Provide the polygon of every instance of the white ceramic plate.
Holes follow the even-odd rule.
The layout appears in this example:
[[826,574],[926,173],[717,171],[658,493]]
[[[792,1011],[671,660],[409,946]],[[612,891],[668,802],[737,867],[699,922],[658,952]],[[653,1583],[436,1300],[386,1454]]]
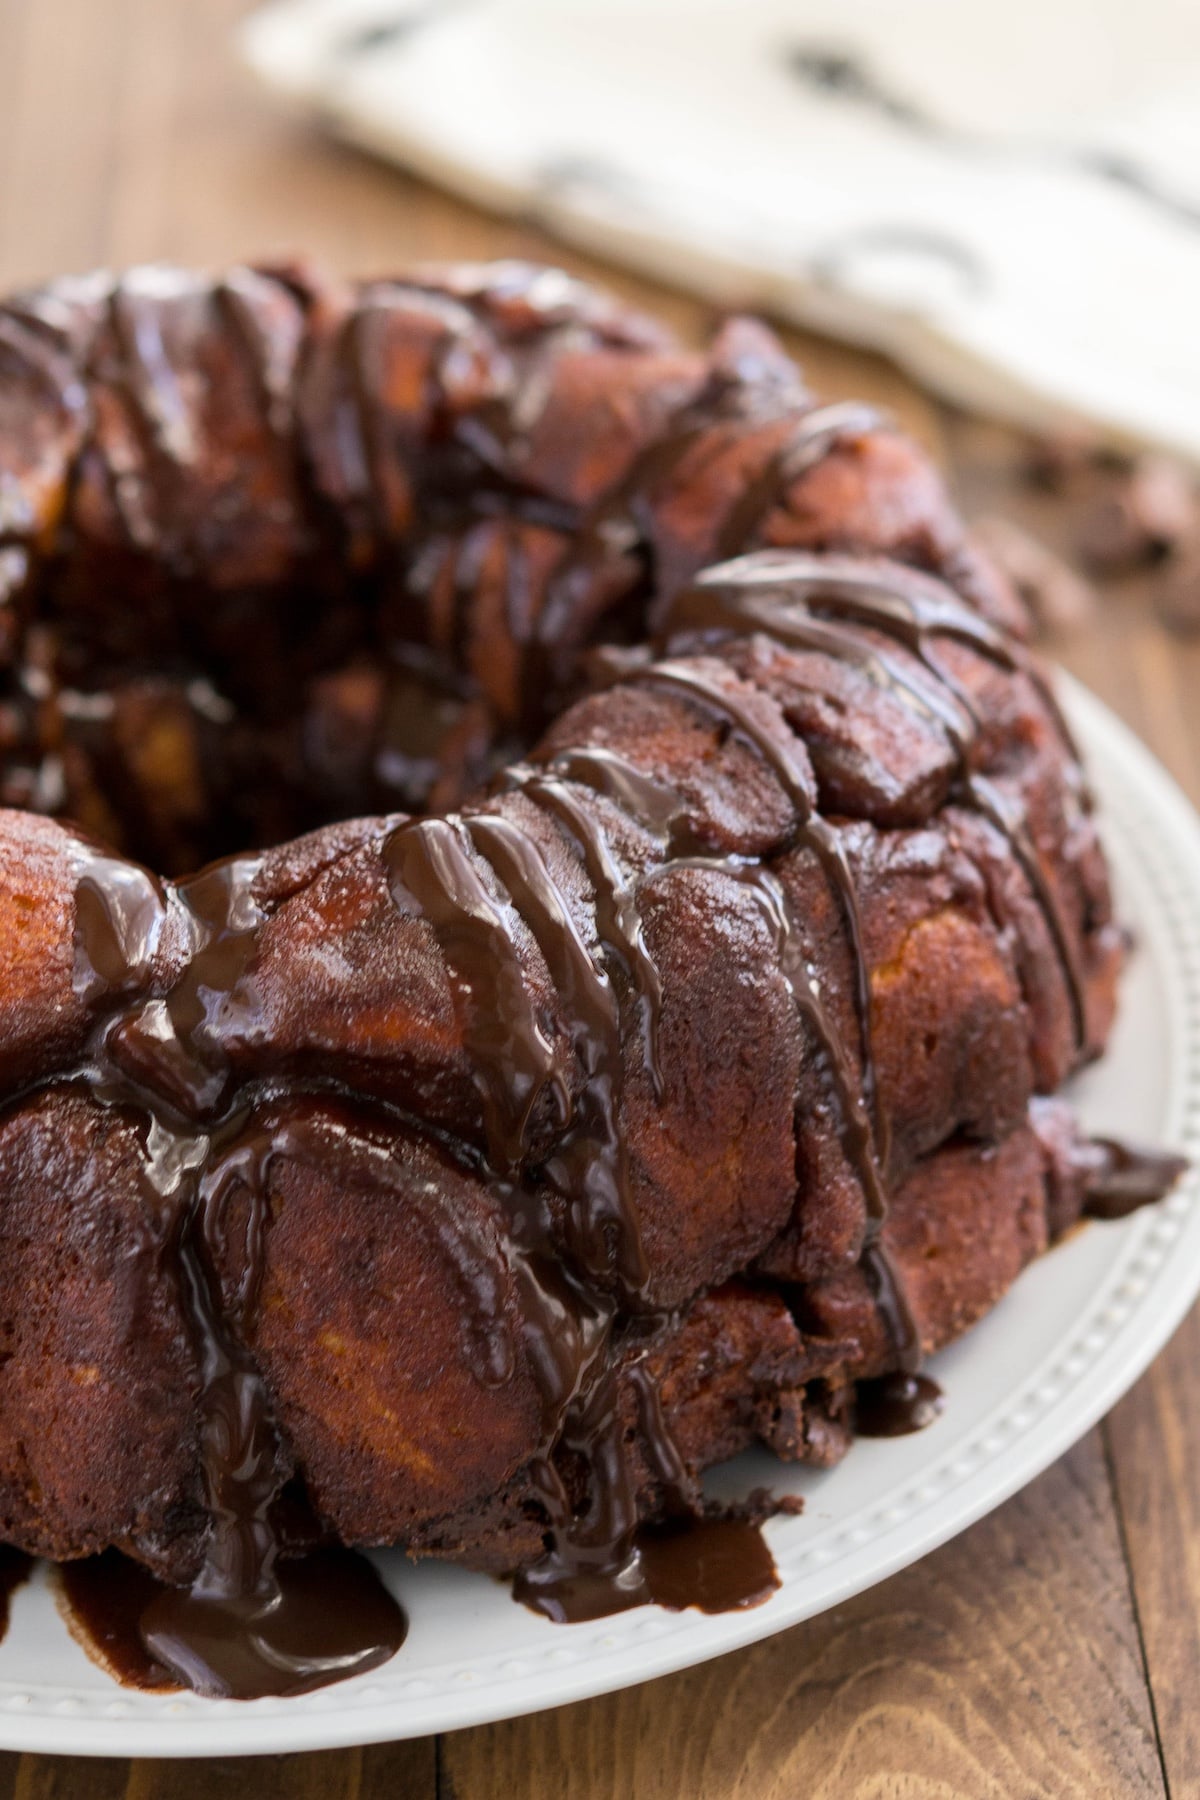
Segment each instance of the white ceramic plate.
[[[142,1694],[119,1688],[70,1640],[43,1571],[15,1596],[10,1631],[0,1651],[0,1746],[78,1754],[193,1755],[277,1752],[396,1739],[498,1719],[594,1695],[697,1663],[775,1632],[853,1596],[922,1556],[1011,1495],[1067,1449],[1119,1398],[1160,1349],[1200,1289],[1200,1175],[1199,1171],[1170,1199],[1117,1225],[1093,1225],[1030,1269],[996,1311],[933,1365],[948,1398],[943,1416],[927,1431],[907,1439],[859,1442],[839,1468],[823,1474],[791,1472],[764,1455],[744,1458],[722,1474],[722,1485],[744,1490],[765,1481],[806,1495],[805,1513],[766,1527],[782,1578],[781,1591],[757,1610],[711,1617],[646,1608],[592,1624],[559,1628],[513,1604],[505,1586],[454,1568],[410,1565],[396,1552],[378,1560],[412,1618],[409,1640],[392,1662],[370,1675],[300,1698],[246,1703]],[[1077,1084],[1078,1103],[1096,1126],[1200,1153],[1200,820],[1148,752],[1095,699],[1070,684],[1065,693],[1104,811],[1122,911],[1138,938],[1111,1054]]]

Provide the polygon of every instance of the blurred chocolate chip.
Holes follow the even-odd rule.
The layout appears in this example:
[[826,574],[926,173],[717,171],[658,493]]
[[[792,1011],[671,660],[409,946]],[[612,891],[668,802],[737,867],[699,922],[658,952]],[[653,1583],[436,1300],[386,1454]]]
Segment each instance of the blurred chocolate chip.
[[1192,480],[1182,466],[1168,457],[1148,456],[1139,459],[1126,479],[1093,503],[1084,516],[1079,535],[1080,554],[1099,573],[1116,574],[1156,563],[1187,539],[1197,527],[1198,509]]
[[1040,634],[1064,636],[1086,627],[1094,613],[1095,595],[1089,583],[1049,548],[1014,523],[1002,517],[990,516],[975,521],[973,536],[1012,582],[1031,614]]

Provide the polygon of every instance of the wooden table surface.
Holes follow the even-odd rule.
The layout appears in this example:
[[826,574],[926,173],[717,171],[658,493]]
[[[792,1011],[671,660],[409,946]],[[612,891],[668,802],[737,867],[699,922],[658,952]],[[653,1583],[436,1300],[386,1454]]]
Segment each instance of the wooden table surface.
[[[1200,1796],[1200,1383],[1200,1318],[1194,1313],[1142,1382],[1102,1425],[1025,1492],[925,1561],[843,1608],[698,1670],[525,1720],[395,1746],[271,1759],[133,1763],[0,1754],[0,1800],[186,1800],[201,1796],[355,1800],[539,1800],[543,1795],[832,1800],[1012,1800],[1012,1796]],[[384,272],[417,258],[527,255],[560,260],[655,308],[693,337],[707,325],[702,307],[564,252],[532,228],[493,220],[328,141],[279,113],[236,68],[229,37],[244,0],[0,0],[0,287],[59,272],[157,257],[210,264],[302,248],[346,272]],[[1200,801],[1200,644],[1169,639],[1155,621],[1145,578],[1109,588],[1094,624],[1057,653],[1145,737],[1194,800]],[[881,399],[944,458],[970,507],[1012,512],[1051,541],[1065,532],[1058,504],[1021,486],[1016,438],[935,405],[882,360],[794,333],[791,342],[820,389]]]

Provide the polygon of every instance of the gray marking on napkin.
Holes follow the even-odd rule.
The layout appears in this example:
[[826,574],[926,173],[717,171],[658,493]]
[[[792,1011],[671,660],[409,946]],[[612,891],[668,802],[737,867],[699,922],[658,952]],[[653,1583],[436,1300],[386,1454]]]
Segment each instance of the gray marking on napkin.
[[1190,228],[1200,227],[1200,206],[1162,187],[1153,173],[1128,153],[1096,145],[1075,146],[1031,139],[978,137],[941,121],[904,95],[892,90],[863,57],[850,49],[816,44],[791,44],[782,51],[784,67],[795,78],[821,97],[867,108],[889,122],[917,135],[939,140],[966,153],[1036,159],[1053,162],[1118,187]]
[[332,54],[338,61],[357,60],[419,33],[424,28],[441,20],[452,10],[459,10],[471,0],[428,0],[427,4],[395,14],[385,15],[360,26],[335,42],[332,47]]

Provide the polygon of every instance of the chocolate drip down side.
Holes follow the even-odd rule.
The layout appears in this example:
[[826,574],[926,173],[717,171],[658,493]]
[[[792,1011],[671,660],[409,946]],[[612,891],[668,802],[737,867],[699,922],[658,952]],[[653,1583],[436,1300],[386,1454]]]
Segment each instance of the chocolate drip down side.
[[[625,1440],[614,1336],[632,1330],[650,1343],[667,1320],[645,1302],[647,1266],[629,1182],[622,1118],[622,1021],[606,962],[610,957],[641,984],[638,996],[653,1005],[660,983],[645,948],[635,900],[595,819],[560,785],[529,770],[508,780],[559,820],[601,878],[597,903],[598,954],[587,946],[535,842],[507,817],[472,812],[456,822],[418,821],[394,830],[383,846],[394,897],[404,908],[416,904],[436,931],[463,1015],[487,1112],[493,1179],[508,1203],[511,1249],[518,1259],[543,1408],[543,1440],[531,1472],[550,1527],[546,1554],[517,1573],[514,1593],[555,1620],[591,1618],[656,1599],[690,1554],[681,1542],[671,1553],[642,1546],[637,1485]],[[560,1256],[537,1204],[530,1205],[527,1125],[541,1090],[555,1082],[546,1035],[534,1016],[507,915],[509,906],[525,922],[543,956],[566,1020],[583,1084],[573,1102],[555,1085],[560,1120],[553,1151],[542,1159],[537,1176],[566,1206]],[[682,1524],[699,1506],[642,1365],[635,1359],[629,1372],[638,1392],[641,1432],[660,1481]],[[728,1533],[723,1594],[733,1580],[737,1605],[767,1593],[762,1554],[733,1558],[732,1544],[754,1534],[730,1522],[712,1522],[697,1569],[712,1559]],[[587,1471],[586,1505],[577,1510],[558,1466],[563,1455],[579,1459]],[[486,893],[466,847],[486,862],[509,897],[505,905]],[[744,1593],[733,1579],[735,1562],[750,1585]]]
[[[198,1370],[199,1448],[209,1526],[201,1567],[190,1589],[165,1588],[147,1575],[134,1584],[143,1604],[99,1655],[145,1686],[173,1678],[201,1693],[242,1698],[298,1693],[376,1666],[398,1650],[406,1631],[405,1619],[371,1570],[338,1557],[308,1564],[281,1561],[273,1514],[290,1471],[266,1387],[244,1340],[261,1281],[267,1178],[272,1159],[296,1149],[295,1121],[251,1122],[224,1065],[220,1036],[254,1015],[248,972],[263,919],[253,899],[258,859],[233,859],[166,893],[145,871],[84,850],[77,892],[76,989],[97,1011],[91,1059],[82,1073],[95,1097],[144,1115],[146,1151],[142,1174],[147,1210],[166,1221],[131,1258],[127,1281],[151,1279],[145,1259],[168,1274],[190,1336]],[[234,1186],[249,1197],[239,1288],[233,1302],[223,1291],[215,1263],[229,1194]],[[188,946],[183,972],[161,997],[142,1000],[161,941],[173,930]],[[93,1605],[110,1591],[100,1566],[68,1579],[66,1593],[87,1637]]]
[[[937,637],[956,640],[1008,672],[1031,664],[989,624],[969,613],[955,597],[900,565],[864,565],[856,559],[777,552],[747,557],[706,570],[693,588],[678,596],[665,618],[663,632],[740,633],[762,630],[784,643],[845,660],[900,697],[917,713],[937,718],[957,760],[957,798],[980,813],[1007,841],[1035,895],[1058,956],[1069,995],[1078,1047],[1085,1043],[1086,1025],[1082,981],[1068,932],[1030,836],[1024,813],[972,767],[972,752],[981,728],[972,700],[936,654]],[[848,628],[853,620],[909,648],[932,681],[919,685],[897,662]],[[1085,785],[1072,742],[1062,733],[1080,789]]]

